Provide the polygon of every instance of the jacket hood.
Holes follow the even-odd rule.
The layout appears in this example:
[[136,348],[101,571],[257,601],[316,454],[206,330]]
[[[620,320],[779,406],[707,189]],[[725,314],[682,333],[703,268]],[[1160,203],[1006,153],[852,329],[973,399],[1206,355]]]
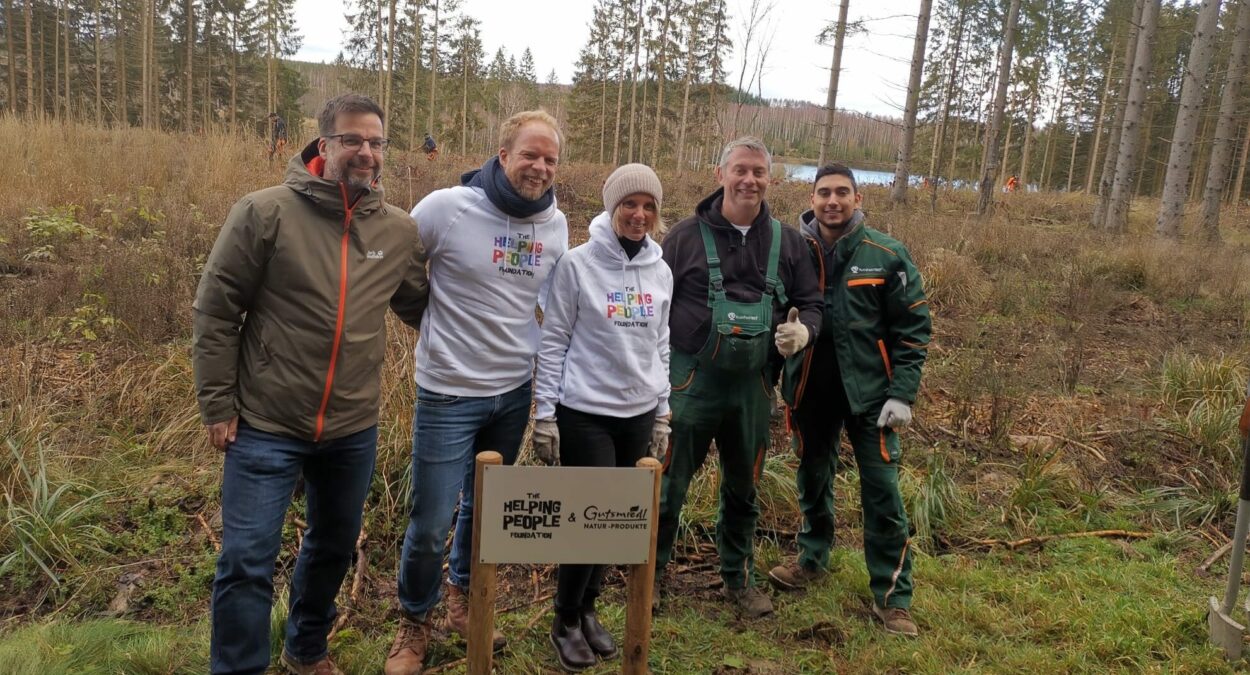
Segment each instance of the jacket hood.
[[[294,191],[310,199],[321,210],[340,216],[346,214],[348,194],[345,187],[340,181],[331,181],[322,177],[324,162],[318,151],[318,140],[314,139],[301,152],[290,160],[286,168],[283,184]],[[352,209],[355,213],[365,214],[384,208],[384,193],[379,180],[374,182],[357,200]]]
[[[810,209],[800,214],[800,229],[803,234],[813,237],[820,243],[823,249],[829,250],[833,247],[828,246],[820,235],[819,224],[815,218],[814,211]],[[862,225],[865,219],[862,210],[856,209],[852,216],[850,224],[848,228],[842,237],[844,239]]]
[[[695,212],[699,219],[704,221],[713,226],[729,228],[733,226],[721,213],[724,189],[722,186],[703,199],[696,207]],[[766,201],[761,203],[760,213],[756,217],[752,226],[770,223],[771,217],[770,210]]]
[[646,235],[642,247],[632,260],[628,257],[619,241],[617,235],[611,226],[611,219],[609,213],[603,212],[594,218],[590,224],[590,244],[596,256],[621,267],[644,267],[660,261],[662,256],[662,248],[650,235]]

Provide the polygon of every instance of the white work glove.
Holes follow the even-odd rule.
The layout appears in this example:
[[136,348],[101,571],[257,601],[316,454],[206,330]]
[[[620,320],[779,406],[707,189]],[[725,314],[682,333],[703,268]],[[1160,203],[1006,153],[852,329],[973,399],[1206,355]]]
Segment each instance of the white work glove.
[[791,307],[786,322],[777,327],[775,335],[775,344],[778,351],[783,357],[789,357],[801,351],[808,343],[810,337],[807,327],[799,322],[799,310]]
[[660,459],[664,456],[667,450],[671,433],[670,417],[667,416],[663,417],[656,417],[653,428],[651,440],[648,449],[648,454],[651,458]]
[[544,464],[550,466],[558,464],[559,458],[559,432],[556,420],[552,418],[536,419],[532,436],[532,444],[536,457]]
[[911,406],[906,402],[900,399],[894,398],[889,398],[883,407],[877,422],[877,427],[890,427],[897,430],[908,426],[912,420],[912,415]]

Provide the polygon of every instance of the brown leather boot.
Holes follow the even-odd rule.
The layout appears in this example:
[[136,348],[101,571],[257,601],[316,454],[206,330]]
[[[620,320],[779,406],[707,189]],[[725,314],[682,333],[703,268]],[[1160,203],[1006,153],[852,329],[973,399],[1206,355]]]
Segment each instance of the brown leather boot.
[[567,672],[578,672],[595,665],[597,661],[595,652],[587,642],[582,630],[580,621],[567,622],[557,613],[554,619],[550,635],[550,641],[555,649],[558,660],[562,668]]
[[428,619],[419,621],[403,616],[400,620],[398,630],[384,667],[384,675],[419,675],[422,671],[430,640],[432,624]]
[[587,643],[596,655],[606,660],[616,657],[618,650],[617,644],[609,631],[600,624],[596,611],[593,606],[589,608],[583,608],[580,613],[580,622],[581,630]]
[[[465,590],[448,582],[446,598],[446,613],[444,621],[444,629],[458,633],[466,642],[468,641],[469,615],[468,597]],[[506,646],[507,640],[499,630],[495,629],[492,636],[492,651],[499,652]]]

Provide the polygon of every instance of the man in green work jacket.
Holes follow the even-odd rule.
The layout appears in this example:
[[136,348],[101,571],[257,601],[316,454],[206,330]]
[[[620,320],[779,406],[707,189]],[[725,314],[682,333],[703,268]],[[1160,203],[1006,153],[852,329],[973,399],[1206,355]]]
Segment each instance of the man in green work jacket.
[[851,169],[832,163],[817,170],[809,211],[801,215],[801,224],[824,297],[823,323],[815,346],[787,360],[782,383],[800,464],[796,475],[804,523],[797,537],[800,554],[795,562],[773,568],[768,575],[775,588],[798,591],[827,572],[834,533],[832,478],[842,428],[846,428],[860,473],[865,556],[874,600],[873,611],[890,633],[916,636],[918,628],[909,613],[912,591],[911,561],[907,519],[898,484],[899,441],[896,431],[910,423],[930,336],[930,315],[920,275],[902,243],[864,224],[862,200]]
[[673,273],[673,295],[670,317],[671,442],[665,457],[657,546],[657,574],[661,575],[672,553],[680,513],[691,480],[705,460],[713,440],[719,457],[720,475],[716,541],[726,597],[744,617],[758,618],[774,611],[770,599],[753,586],[753,539],[759,512],[755,490],[769,442],[769,420],[775,364],[805,348],[819,330],[822,300],[802,235],[771,216],[765,196],[771,181],[771,154],[759,139],[741,138],[726,144],[715,172],[719,188],[698,204],[693,215],[677,224],[663,240],[663,257]]

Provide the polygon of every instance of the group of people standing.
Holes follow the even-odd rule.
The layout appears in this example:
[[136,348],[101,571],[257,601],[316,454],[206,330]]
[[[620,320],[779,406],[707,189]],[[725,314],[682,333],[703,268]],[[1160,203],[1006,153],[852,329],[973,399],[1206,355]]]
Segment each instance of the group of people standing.
[[[834,534],[832,483],[841,429],[846,427],[860,469],[865,546],[875,613],[890,632],[914,635],[908,526],[898,488],[898,429],[909,422],[930,333],[922,282],[904,246],[865,224],[854,174],[839,164],[820,168],[801,230],[780,224],[764,200],[771,180],[771,156],[761,141],[745,138],[726,144],[714,173],[719,187],[662,238],[662,182],[651,168],[638,163],[617,167],[602,185],[604,211],[589,223],[590,241],[569,251],[567,219],[556,203],[553,187],[562,143],[557,121],[542,110],[521,112],[502,123],[498,154],[452,187],[431,192],[407,214],[384,201],[380,179],[387,142],[381,107],[365,96],[348,94],[329,101],[319,116],[319,136],[289,162],[283,184],[246,195],[232,208],[204,268],[194,305],[193,365],[200,408],[212,445],[224,451],[222,548],[212,592],[211,670],[215,673],[261,673],[269,664],[269,616],[283,520],[298,478],[304,477],[308,525],[291,580],[282,666],[294,673],[337,673],[326,644],[336,613],[334,601],[352,556],[374,467],[387,307],[418,331],[410,509],[398,570],[399,625],[384,667],[387,675],[420,674],[434,633],[433,610],[445,599],[444,628],[467,636],[475,454],[490,448],[513,464],[532,420],[533,453],[544,464],[629,467],[648,454],[664,463],[654,597],[661,600],[686,490],[714,441],[721,469],[716,537],[726,598],[748,619],[771,613],[771,599],[754,585],[753,539],[759,512],[755,489],[767,450],[773,389],[780,382],[800,462],[797,476],[803,520],[797,561],[771,569],[767,578],[781,590],[800,590],[826,573]],[[550,638],[562,668],[575,672],[617,655],[617,644],[595,614],[604,566],[561,565]],[[454,521],[445,581],[443,554]],[[507,640],[497,630],[492,647],[502,650]]]

